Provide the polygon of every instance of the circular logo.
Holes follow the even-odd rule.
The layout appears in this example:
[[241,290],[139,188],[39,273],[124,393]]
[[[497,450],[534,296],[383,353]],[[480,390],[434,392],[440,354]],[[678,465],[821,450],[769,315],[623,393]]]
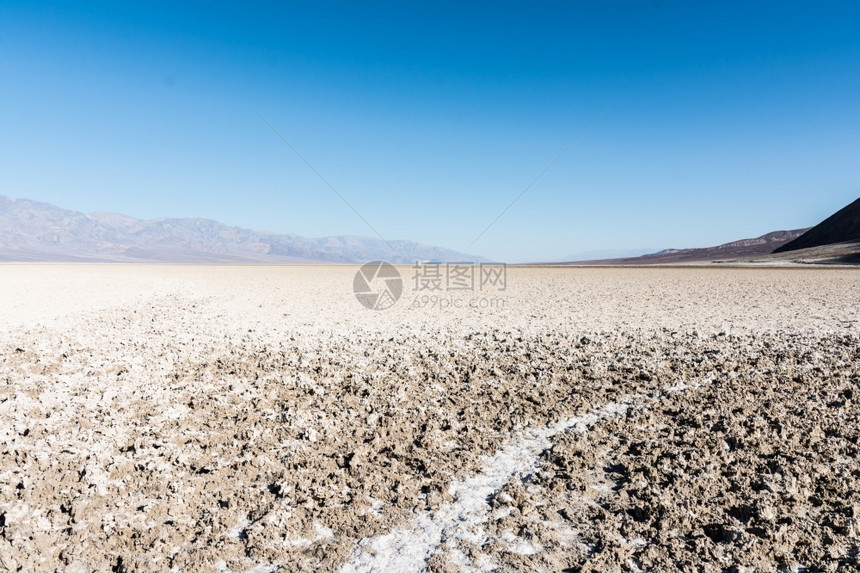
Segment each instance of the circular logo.
[[368,309],[377,310],[384,310],[393,306],[399,299],[402,293],[403,285],[400,274],[394,266],[382,261],[374,261],[362,265],[355,275],[353,286],[354,293],[359,302]]

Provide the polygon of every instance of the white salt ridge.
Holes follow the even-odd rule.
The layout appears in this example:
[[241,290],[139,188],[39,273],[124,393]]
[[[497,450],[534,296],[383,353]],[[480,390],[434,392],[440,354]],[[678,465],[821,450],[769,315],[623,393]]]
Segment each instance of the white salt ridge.
[[287,544],[294,547],[300,547],[305,548],[310,546],[319,541],[333,537],[334,533],[332,529],[323,526],[318,523],[314,523],[314,528],[317,534],[312,538],[298,538],[287,541]]
[[501,539],[506,542],[507,542],[509,550],[520,555],[532,555],[540,552],[544,548],[538,543],[534,543],[516,536],[510,529],[507,529],[502,532]]
[[[375,538],[362,540],[355,548],[352,561],[341,568],[341,573],[418,571],[424,569],[427,562],[441,546],[449,546],[457,554],[456,543],[463,540],[480,545],[486,538],[482,525],[488,520],[490,511],[489,498],[508,483],[515,474],[534,470],[540,454],[552,446],[551,438],[560,433],[570,431],[585,431],[588,425],[609,417],[623,414],[632,407],[640,407],[651,400],[636,396],[628,396],[619,403],[609,403],[586,414],[568,418],[542,429],[526,431],[527,436],[516,440],[486,460],[482,471],[476,475],[453,484],[449,491],[454,500],[432,512],[419,515],[408,530],[397,530]],[[492,570],[486,562],[470,566],[472,570]]]

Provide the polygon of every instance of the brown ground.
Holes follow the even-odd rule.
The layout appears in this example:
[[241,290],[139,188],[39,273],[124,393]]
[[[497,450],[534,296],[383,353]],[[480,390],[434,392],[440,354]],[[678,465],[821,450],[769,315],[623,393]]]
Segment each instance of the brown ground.
[[775,570],[857,568],[860,549],[860,470],[858,466],[860,367],[860,273],[848,269],[508,269],[508,290],[491,293],[495,308],[414,308],[410,268],[402,268],[406,292],[396,307],[379,313],[363,309],[351,295],[353,268],[9,265],[0,268],[1,325],[0,346],[0,570],[415,570]]

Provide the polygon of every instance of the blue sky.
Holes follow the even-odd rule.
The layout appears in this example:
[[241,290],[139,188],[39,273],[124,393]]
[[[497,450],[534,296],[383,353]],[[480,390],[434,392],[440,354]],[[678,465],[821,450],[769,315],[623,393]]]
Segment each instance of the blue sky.
[[590,250],[705,246],[771,231],[812,225],[860,195],[860,6],[855,2],[565,2],[540,4],[520,2],[213,3],[23,2],[5,0],[0,13],[0,194],[43,200],[81,211],[109,210],[141,217],[200,216],[250,228],[312,236],[373,233],[256,115],[263,115],[386,239],[407,239],[462,250],[595,118],[601,118],[473,247],[471,252],[507,261],[551,260]]

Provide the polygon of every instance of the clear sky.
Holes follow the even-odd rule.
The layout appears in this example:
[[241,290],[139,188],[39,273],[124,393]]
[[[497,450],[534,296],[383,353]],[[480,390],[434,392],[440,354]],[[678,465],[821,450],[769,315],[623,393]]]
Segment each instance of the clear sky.
[[471,248],[473,253],[510,261],[551,260],[590,250],[706,246],[770,231],[812,225],[860,195],[860,5],[856,2],[681,2],[677,0],[622,2],[234,2],[4,2],[0,9],[0,194],[42,200],[79,211],[117,211],[140,217],[199,216],[249,228],[313,236],[374,233],[257,117],[262,114],[386,239],[406,239],[462,250],[579,134],[599,116],[598,122]]

